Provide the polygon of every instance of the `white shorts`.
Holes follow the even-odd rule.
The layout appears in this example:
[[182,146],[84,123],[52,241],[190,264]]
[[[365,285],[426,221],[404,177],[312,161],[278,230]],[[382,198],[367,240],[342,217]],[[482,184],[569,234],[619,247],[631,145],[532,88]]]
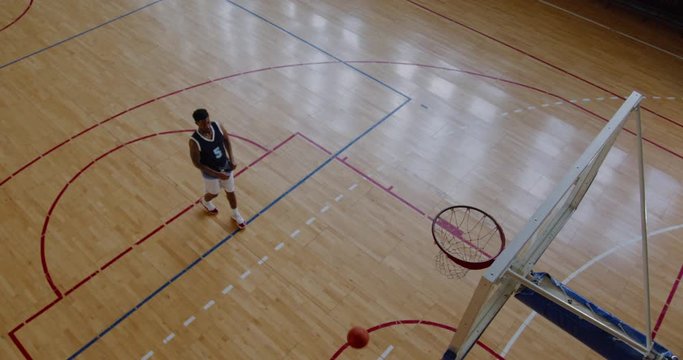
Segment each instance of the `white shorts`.
[[206,192],[214,195],[218,194],[221,188],[228,192],[235,192],[235,185],[233,172],[231,171],[228,179],[224,180],[217,178],[208,178],[203,176],[205,187]]

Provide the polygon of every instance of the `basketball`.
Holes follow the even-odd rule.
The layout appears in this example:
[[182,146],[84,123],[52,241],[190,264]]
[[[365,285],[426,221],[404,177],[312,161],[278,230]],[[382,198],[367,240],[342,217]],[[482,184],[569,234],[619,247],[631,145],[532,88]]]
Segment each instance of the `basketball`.
[[369,340],[369,333],[363,328],[357,326],[353,326],[349,331],[347,335],[347,343],[353,348],[359,349],[364,347],[368,344]]

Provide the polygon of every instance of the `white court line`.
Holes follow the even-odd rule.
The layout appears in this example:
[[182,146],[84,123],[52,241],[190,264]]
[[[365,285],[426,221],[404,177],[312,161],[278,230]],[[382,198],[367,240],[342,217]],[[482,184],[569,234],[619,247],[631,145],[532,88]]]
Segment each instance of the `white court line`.
[[382,353],[378,359],[379,360],[385,360],[389,355],[394,348],[393,345],[389,345],[386,350]]
[[[569,100],[569,103],[579,103],[580,101],[585,102],[590,102],[594,100],[597,101],[602,101],[606,99],[605,97],[598,97],[594,99],[588,98],[582,98],[581,100],[575,99]],[[538,108],[534,106],[528,106],[525,108],[519,108],[511,111],[515,113],[520,113],[526,110],[530,111]],[[678,98],[672,97],[651,96],[650,99],[661,100],[659,99],[675,100]],[[551,106],[552,104],[548,103],[545,103],[539,106],[545,108]],[[616,96],[612,96],[608,99],[618,100],[620,98]],[[561,101],[556,101],[554,105],[560,105],[564,103]],[[506,112],[500,115],[502,118],[508,115],[510,113]]]
[[252,273],[250,272],[252,271],[248,270],[246,271],[242,274],[240,275],[240,279],[243,280],[244,280]]
[[185,327],[189,326],[192,322],[196,320],[196,318],[195,316],[191,316],[186,320],[184,321],[183,326]]
[[206,303],[203,307],[203,308],[205,311],[209,309],[214,305],[215,305],[215,301],[214,300],[210,300],[210,301]]
[[147,360],[152,357],[154,353],[153,351],[150,351],[142,357],[141,360]]
[[674,57],[680,60],[683,60],[683,56],[674,53],[651,44],[632,36],[597,22],[593,20],[587,18],[568,10],[542,0],[539,0],[539,2],[567,13],[586,21],[603,28],[628,38],[632,40],[665,53]]
[[167,344],[175,337],[175,333],[171,332],[173,333],[171,333],[163,340],[163,344]]
[[[581,273],[607,256],[613,253],[617,250],[625,246],[630,245],[641,240],[641,237],[639,237],[617,245],[590,260],[583,265],[571,274],[563,281],[562,281],[565,285]],[[500,354],[504,358],[525,329],[531,322],[537,314],[536,312],[532,312],[518,329],[508,342]],[[683,224],[680,224],[658,230],[648,234],[648,238],[664,233],[676,230],[683,228]]]
[[227,294],[233,289],[233,285],[230,285],[228,286],[222,290],[222,294],[226,295]]

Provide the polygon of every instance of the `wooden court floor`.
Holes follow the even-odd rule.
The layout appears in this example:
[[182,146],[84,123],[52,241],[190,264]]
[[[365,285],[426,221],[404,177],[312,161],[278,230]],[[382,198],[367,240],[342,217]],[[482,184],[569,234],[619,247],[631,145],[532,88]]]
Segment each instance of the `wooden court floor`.
[[[632,90],[647,96],[643,104],[650,253],[651,314],[656,341],[683,355],[683,297],[679,285],[683,272],[683,48],[680,35],[594,2],[510,0],[246,1],[240,0],[2,0],[0,12],[0,359],[440,359],[482,273],[473,270],[462,280],[447,279],[435,270],[429,220],[445,206],[468,203],[494,215],[511,240]],[[581,205],[536,266],[636,327],[644,330],[636,136],[630,120]],[[469,355],[473,359],[595,359],[599,356],[513,299],[509,301]],[[221,194],[218,217],[208,217],[196,203],[203,190],[202,179],[190,161],[186,143],[194,127],[191,112],[202,106],[229,131],[238,167],[236,174],[238,205],[250,224],[240,233],[230,220],[227,200]],[[346,331],[355,324],[372,330],[370,344],[361,351],[344,347]]]

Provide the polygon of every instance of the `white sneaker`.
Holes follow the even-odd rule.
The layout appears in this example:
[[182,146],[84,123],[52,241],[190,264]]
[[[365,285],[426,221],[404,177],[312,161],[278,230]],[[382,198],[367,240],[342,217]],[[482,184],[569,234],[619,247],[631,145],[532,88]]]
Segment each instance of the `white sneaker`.
[[238,210],[235,210],[233,213],[232,219],[236,222],[237,226],[241,229],[243,229],[246,227],[246,223],[244,219],[241,215]]
[[203,197],[200,200],[200,202],[207,212],[211,215],[216,215],[218,212],[218,210],[214,204],[210,201],[207,202]]

